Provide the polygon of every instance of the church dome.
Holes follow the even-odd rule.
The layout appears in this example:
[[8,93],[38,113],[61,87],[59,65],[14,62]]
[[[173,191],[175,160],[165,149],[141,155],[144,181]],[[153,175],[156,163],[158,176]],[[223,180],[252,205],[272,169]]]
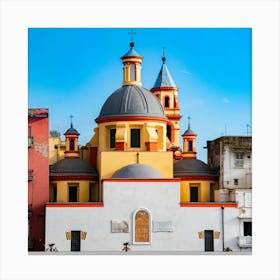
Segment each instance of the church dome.
[[50,176],[88,176],[97,177],[97,173],[95,169],[93,169],[91,165],[85,161],[79,158],[67,158],[60,160],[50,167]]
[[112,178],[116,179],[121,178],[125,178],[144,179],[154,179],[163,178],[162,174],[152,166],[144,164],[130,164],[120,169],[113,174]]
[[211,170],[207,164],[195,158],[185,158],[178,161],[174,164],[174,169],[173,174],[174,172],[174,177],[187,176],[209,176],[214,177],[218,175],[212,170]]
[[110,117],[125,116],[138,116],[149,117],[166,118],[164,111],[159,101],[153,93],[139,85],[126,85],[128,86],[123,86],[111,94],[105,102],[101,110],[98,118]]

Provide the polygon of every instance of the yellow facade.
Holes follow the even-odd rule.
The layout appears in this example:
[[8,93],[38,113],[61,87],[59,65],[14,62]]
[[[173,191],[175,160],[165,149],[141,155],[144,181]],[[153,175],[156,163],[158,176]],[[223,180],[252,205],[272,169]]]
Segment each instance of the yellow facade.
[[215,180],[186,180],[182,179],[180,185],[180,201],[183,202],[190,202],[191,200],[190,196],[190,191],[191,187],[198,187],[198,202],[209,202],[213,200],[214,194],[214,190],[218,189],[217,181]]
[[56,188],[56,202],[65,203],[65,202],[69,202],[69,187],[72,186],[77,187],[77,202],[81,202],[98,201],[98,187],[96,182],[79,180],[66,180],[64,181],[52,181],[51,185],[50,186],[50,200],[51,202],[55,200],[55,192],[54,188]]
[[60,137],[50,137],[49,140],[49,164],[51,165],[64,158],[64,154],[66,146],[65,147],[65,142],[60,140]]
[[99,168],[99,176],[101,180],[107,178],[111,178],[115,172],[123,167],[128,165],[137,163],[137,156],[138,158],[138,163],[150,165],[156,169],[162,174],[164,178],[173,178],[173,156],[172,152],[138,152],[138,157],[136,152],[125,152],[119,151],[117,152],[101,152],[100,159],[98,163]]
[[[143,122],[145,121],[133,122],[128,121],[126,122],[112,122],[100,123],[98,131],[99,138],[98,145],[98,152],[107,151],[112,151],[117,149],[115,148],[110,148],[110,129],[116,129],[116,142],[126,143],[125,146],[125,151],[146,151],[146,143],[151,142],[157,143],[157,151],[166,151],[166,124],[162,122]],[[130,142],[131,134],[131,129],[135,128],[140,129],[140,133],[141,137],[140,142],[140,148],[131,147]],[[90,143],[93,147],[93,142],[96,138],[95,135]]]

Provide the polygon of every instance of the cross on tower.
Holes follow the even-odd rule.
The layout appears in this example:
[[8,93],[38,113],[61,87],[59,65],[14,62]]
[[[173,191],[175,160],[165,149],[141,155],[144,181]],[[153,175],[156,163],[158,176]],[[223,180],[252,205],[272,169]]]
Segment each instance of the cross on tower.
[[68,116],[70,117],[71,121],[71,128],[73,128],[72,119],[73,119],[73,115]]
[[166,59],[165,56],[165,47],[163,45],[163,55],[162,60],[164,64]]
[[139,153],[137,151],[136,155],[137,159],[137,164],[139,164]]
[[135,30],[131,29],[131,31],[127,33],[131,35],[131,42],[133,42],[133,35],[137,33],[133,31]]
[[190,121],[191,117],[189,115],[188,117],[188,126],[190,129]]

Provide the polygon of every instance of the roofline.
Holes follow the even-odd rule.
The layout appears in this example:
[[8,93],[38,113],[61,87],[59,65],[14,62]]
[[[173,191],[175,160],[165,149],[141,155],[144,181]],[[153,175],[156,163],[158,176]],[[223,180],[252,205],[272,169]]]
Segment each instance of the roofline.
[[180,178],[180,180],[185,181],[206,181],[210,180],[215,182],[218,177],[218,175],[193,175],[195,174],[189,175],[175,175],[174,173],[174,177],[176,178]]
[[247,136],[244,135],[229,135],[227,136],[223,136],[216,138],[212,140],[207,140],[210,142],[224,139],[229,138],[235,137],[244,138],[252,138],[252,135],[250,136],[245,135]]
[[105,117],[99,117],[95,119],[95,122],[99,124],[100,123],[112,122],[121,121],[145,121],[162,122],[167,123],[168,119],[167,118],[148,116],[109,116]]
[[179,88],[178,87],[166,86],[162,86],[160,87],[154,87],[149,90],[152,92],[154,92],[164,90],[170,90],[175,91],[173,90],[179,91]]
[[211,208],[215,207],[224,208],[238,208],[238,203],[234,202],[230,203],[232,202],[180,202],[180,207],[207,207]]
[[50,181],[60,181],[71,180],[88,181],[96,181],[98,178],[98,176],[94,175],[57,175],[51,174],[50,177]]
[[104,207],[104,203],[102,202],[96,202],[82,203],[76,202],[70,203],[72,202],[62,203],[56,202],[52,203],[48,202],[45,206],[47,208],[62,208],[60,207],[67,208],[71,208],[76,207],[74,208],[85,207]]
[[106,178],[108,179],[103,179],[100,181],[105,182],[180,182],[180,179],[174,178],[146,178],[141,179],[131,178]]

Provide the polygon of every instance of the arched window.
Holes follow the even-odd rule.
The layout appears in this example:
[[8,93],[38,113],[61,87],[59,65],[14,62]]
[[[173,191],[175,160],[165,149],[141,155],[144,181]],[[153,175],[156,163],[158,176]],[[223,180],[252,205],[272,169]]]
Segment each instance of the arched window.
[[136,71],[135,66],[133,63],[130,68],[131,72],[130,70],[130,77],[131,81],[135,81],[136,79]]
[[144,209],[140,209],[136,211],[135,211],[133,219],[134,224],[133,241],[134,244],[150,244],[151,242],[151,219],[150,215],[148,211]]
[[193,145],[192,141],[188,141],[188,151],[193,151]]
[[170,100],[168,96],[165,96],[164,101],[164,107],[169,108],[170,104]]
[[170,141],[172,141],[171,136],[171,126],[169,125],[167,125],[167,136]]
[[73,151],[74,149],[74,145],[75,147],[74,142],[74,141],[72,138],[70,141],[70,150]]

